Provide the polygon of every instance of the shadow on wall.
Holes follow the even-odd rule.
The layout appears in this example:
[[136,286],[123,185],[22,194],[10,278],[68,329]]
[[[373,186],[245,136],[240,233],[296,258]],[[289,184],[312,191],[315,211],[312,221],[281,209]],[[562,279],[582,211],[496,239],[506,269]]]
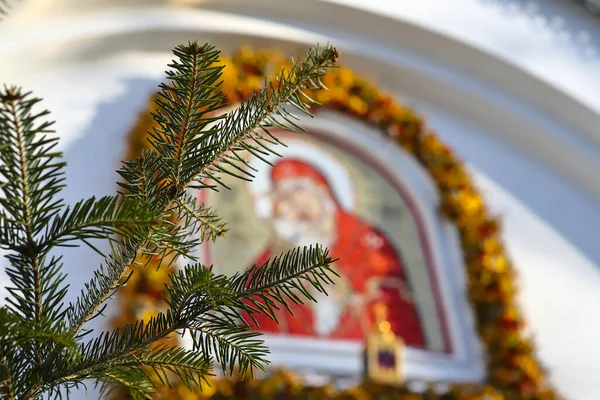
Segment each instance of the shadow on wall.
[[[158,82],[150,79],[132,78],[122,82],[125,87],[124,94],[108,102],[98,104],[95,110],[95,115],[83,130],[82,135],[65,150],[65,159],[67,163],[67,186],[62,193],[66,204],[71,205],[83,198],[116,194],[118,176],[116,172],[125,153],[125,136],[139,114],[145,107],[149,94],[157,88]],[[86,246],[75,248],[61,248],[57,250],[64,255],[64,271],[68,273],[67,282],[70,286],[66,301],[74,301],[87,281],[91,279],[95,270],[103,263],[102,257]],[[99,393],[90,384],[87,391],[81,390],[73,393],[73,399],[90,398],[98,398]],[[90,322],[89,327],[94,329],[93,337],[105,328],[106,318],[98,318]],[[103,252],[110,250],[106,242],[96,242],[95,245]],[[109,305],[105,312],[108,318],[114,315],[117,308]]]
[[[519,15],[529,18],[539,29],[550,30],[562,42],[571,45],[582,56],[589,59],[598,59],[600,55],[600,15],[594,15],[585,5],[586,0],[479,0],[477,1],[502,10],[506,13],[508,18]],[[600,11],[600,0],[587,0],[591,3],[597,2]],[[577,17],[567,19],[566,15]]]

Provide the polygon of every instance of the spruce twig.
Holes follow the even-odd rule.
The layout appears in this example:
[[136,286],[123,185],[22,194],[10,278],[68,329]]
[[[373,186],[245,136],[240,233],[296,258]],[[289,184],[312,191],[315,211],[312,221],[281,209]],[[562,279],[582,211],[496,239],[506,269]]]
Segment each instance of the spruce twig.
[[[213,358],[230,373],[236,365],[243,373],[266,368],[268,349],[242,318],[242,312],[272,315],[278,306],[303,301],[297,292],[312,300],[306,284],[322,292],[331,281],[333,259],[320,246],[294,250],[233,277],[214,274],[211,267],[189,262],[167,282],[167,311],[88,338],[87,322],[102,314],[108,300],[126,283],[143,257],[152,257],[173,262],[181,257],[195,261],[188,253],[206,239],[216,240],[227,229],[219,216],[189,194],[189,189],[216,189],[224,174],[251,180],[242,150],[266,159],[280,142],[268,132],[272,126],[299,131],[290,109],[308,112],[304,90],[321,88],[320,78],[334,63],[337,53],[332,47],[310,49],[305,62],[296,61],[291,69],[232,112],[221,113],[226,104],[220,86],[219,50],[193,42],[177,47],[158,101],[158,110],[153,116],[160,128],[148,133],[152,147],[135,160],[127,160],[119,170],[122,191],[114,196],[84,199],[69,207],[61,199],[65,167],[45,111],[37,112],[40,100],[16,87],[5,87],[0,93],[0,247],[7,251],[9,281],[7,306],[0,308],[0,394],[2,398],[26,400],[48,396],[60,397],[91,379],[100,384],[105,395],[117,384],[129,389],[134,398],[148,398],[156,383],[168,384],[173,374],[188,387],[199,385],[211,371]],[[51,255],[54,249],[86,244],[98,251],[90,240],[107,240],[111,249],[101,266],[73,304],[63,304],[67,289],[60,256]],[[194,349],[184,349],[175,344],[163,344],[163,339],[188,332],[193,338]]]

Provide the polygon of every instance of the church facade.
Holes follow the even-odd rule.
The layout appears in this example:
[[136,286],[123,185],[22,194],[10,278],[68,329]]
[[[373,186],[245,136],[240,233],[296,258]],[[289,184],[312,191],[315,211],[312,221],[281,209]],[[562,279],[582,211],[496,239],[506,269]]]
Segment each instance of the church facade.
[[[265,320],[256,328],[264,332],[274,366],[287,368],[310,383],[334,378],[348,386],[358,384],[365,369],[365,346],[378,325],[377,309],[384,305],[391,332],[401,340],[402,379],[411,384],[471,384],[507,387],[522,398],[551,398],[553,392],[572,399],[597,399],[600,387],[592,372],[600,369],[600,327],[594,317],[600,303],[600,151],[600,82],[596,78],[600,56],[600,22],[577,1],[470,0],[434,3],[405,0],[397,7],[377,1],[265,0],[72,2],[35,0],[24,6],[15,21],[40,27],[27,33],[10,26],[3,29],[0,54],[17,55],[28,45],[28,62],[0,63],[0,75],[25,83],[45,97],[64,133],[67,161],[74,172],[96,158],[78,156],[82,151],[112,153],[116,142],[121,152],[112,156],[115,164],[99,167],[93,183],[85,183],[73,197],[114,191],[114,166],[124,153],[133,154],[138,143],[131,135],[146,122],[136,116],[146,110],[175,44],[199,37],[222,48],[229,63],[224,77],[234,103],[245,100],[261,83],[257,70],[269,75],[282,59],[303,54],[310,44],[330,42],[341,50],[341,69],[333,74],[314,119],[301,119],[307,133],[300,136],[276,132],[288,146],[272,164],[257,162],[254,183],[230,182],[235,190],[197,195],[214,206],[235,229],[224,239],[198,249],[200,258],[224,273],[234,273],[292,247],[316,242],[326,244],[340,259],[336,266],[340,276],[328,297],[294,309],[294,318],[282,314],[278,325]],[[118,312],[145,315],[159,297],[164,275],[140,283]],[[85,86],[90,93],[85,101],[74,103],[72,93]],[[76,288],[84,271],[70,271]],[[119,115],[104,123],[103,113]],[[244,249],[232,255],[227,246]],[[66,77],[74,84],[64,89]]]

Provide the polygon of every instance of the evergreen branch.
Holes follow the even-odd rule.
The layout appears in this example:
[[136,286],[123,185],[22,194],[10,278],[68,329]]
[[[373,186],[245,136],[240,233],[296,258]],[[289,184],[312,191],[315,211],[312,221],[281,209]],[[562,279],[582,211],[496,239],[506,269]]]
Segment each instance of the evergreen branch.
[[[7,304],[13,312],[22,316],[25,320],[34,321],[39,324],[46,319],[62,320],[65,311],[62,303],[69,287],[64,284],[65,274],[61,273],[62,265],[61,261],[62,257],[50,257],[44,256],[35,259],[38,270],[38,274],[41,278],[36,290],[24,290],[23,288],[35,288],[35,275],[24,273],[31,265],[30,261],[19,254],[9,254],[5,256],[11,264],[5,270],[13,286],[6,289],[12,295],[7,298]],[[44,301],[38,303],[34,294]],[[39,312],[40,318],[34,318]]]
[[0,307],[0,397],[4,399],[13,400],[17,398],[13,384],[13,372],[8,361],[8,352],[11,351],[9,344],[11,340],[13,332],[19,321],[6,307]]
[[[211,316],[210,312],[237,306],[248,309],[243,303],[243,299],[258,296],[266,300],[267,305],[257,311],[273,313],[274,302],[286,303],[285,294],[297,299],[290,291],[295,288],[311,298],[302,282],[306,281],[319,290],[324,291],[322,284],[331,282],[328,272],[334,273],[329,264],[333,262],[326,250],[317,247],[293,250],[259,267],[255,266],[245,273],[237,276],[231,281],[223,275],[214,275],[211,269],[200,265],[187,266],[180,272],[171,276],[171,284],[167,286],[170,309],[151,318],[147,323],[140,321],[110,332],[105,332],[82,347],[83,360],[72,367],[56,365],[49,369],[68,376],[70,370],[85,370],[96,364],[115,363],[132,353],[139,351],[181,329],[188,330],[193,334],[195,345],[203,350],[209,350],[225,368],[232,368],[237,361],[243,373],[248,369],[258,367],[262,369],[265,362],[261,355],[266,353],[261,341],[251,340],[258,334],[245,325],[239,325],[225,314]],[[275,291],[280,286],[284,289]]]
[[55,256],[49,257],[45,254],[40,260],[40,276],[42,277],[40,287],[40,292],[43,299],[41,306],[41,311],[43,318],[56,321],[63,321],[64,313],[63,301],[67,293],[69,285],[65,284],[66,274],[62,272],[62,255],[57,257]]
[[[162,339],[166,338],[177,330],[184,328],[187,322],[179,319],[170,310],[165,313],[160,313],[147,322],[139,321],[133,324],[128,324],[122,329],[118,328],[109,332],[104,332],[98,337],[80,346],[80,352],[82,356],[78,361],[74,363],[64,358],[55,357],[51,359],[44,366],[44,371],[48,371],[44,378],[44,383],[30,389],[27,398],[31,397],[47,388],[57,387],[67,381],[78,381],[91,378],[102,379],[107,371],[113,372],[121,367],[129,366],[129,369],[123,368],[123,372],[127,371],[139,363],[140,367],[145,356],[133,356],[139,352],[143,353],[152,345]],[[158,351],[156,361],[163,360],[164,368],[168,368],[166,364],[169,359]],[[180,353],[180,361],[184,358]],[[142,372],[142,368],[132,368],[137,369]],[[131,357],[135,357],[135,361]]]
[[184,329],[189,331],[193,340],[195,350],[202,354],[214,356],[225,372],[228,368],[232,372],[235,365],[238,365],[242,374],[246,373],[249,368],[252,375],[255,367],[264,370],[264,366],[267,362],[264,356],[268,352],[262,341],[254,339],[261,334],[253,331],[246,325],[239,325],[234,319],[228,318],[226,314],[220,314],[218,310],[231,308],[236,301],[236,293],[232,290],[230,279],[223,275],[215,275],[210,267],[195,264],[186,266],[177,273],[170,276],[171,283],[166,285],[168,296],[168,302],[174,313],[187,322]]
[[75,369],[84,369],[96,364],[102,364],[106,362],[116,362],[131,353],[139,351],[144,349],[156,342],[167,337],[178,329],[183,329],[185,322],[168,309],[166,313],[159,313],[155,316],[151,317],[147,322],[141,320],[109,332],[103,332],[99,337],[88,342],[82,346],[82,353],[84,357],[82,361]]
[[117,363],[127,361],[132,354],[146,349],[158,341],[167,337],[175,331],[184,327],[184,322],[178,319],[169,309],[166,313],[160,313],[146,321],[141,320],[110,331],[103,332],[97,337],[79,346],[80,359],[74,360],[63,357],[48,357],[42,369],[45,373],[43,377],[43,383],[30,388],[26,398],[33,397],[45,388],[53,388],[61,385],[68,381],[78,381],[91,378],[101,379],[105,371],[114,371],[108,368]]
[[167,72],[168,83],[160,85],[161,91],[157,100],[158,110],[153,116],[159,127],[150,132],[152,146],[162,157],[170,176],[170,180],[175,188],[182,188],[181,175],[193,154],[195,144],[194,137],[204,134],[203,129],[209,124],[221,117],[209,116],[224,105],[224,94],[217,88],[221,85],[220,78],[223,65],[217,65],[220,53],[211,45],[200,46],[196,41],[185,46],[180,44],[173,52],[179,61],[174,61],[168,66],[174,69]]
[[45,279],[40,274],[41,262],[36,244],[36,236],[61,207],[61,200],[54,200],[62,188],[64,162],[55,161],[63,154],[52,151],[57,143],[57,138],[49,138],[45,135],[52,132],[49,127],[53,122],[42,122],[37,125],[37,120],[47,115],[48,111],[33,114],[33,108],[41,99],[30,98],[29,93],[23,93],[20,88],[12,87],[0,91],[0,142],[9,145],[12,151],[7,150],[0,152],[0,174],[5,180],[0,198],[0,206],[4,208],[5,216],[13,222],[12,229],[17,231],[16,242],[20,245],[17,256],[9,258],[12,262],[11,280],[15,286],[12,293],[21,292],[15,309],[30,313],[28,317],[39,323],[42,319],[42,283]]
[[25,319],[3,307],[0,310],[0,359],[4,366],[0,366],[0,393],[8,391],[12,393],[13,398],[23,398],[22,393],[27,390],[26,384],[40,381],[40,377],[34,371],[43,369],[41,365],[37,368],[31,368],[31,362],[38,354],[41,360],[51,356],[76,360],[80,357],[79,346],[73,336],[65,332],[64,325],[59,323],[53,318],[46,318],[39,323],[34,321]]
[[[230,278],[223,275],[215,275],[210,268],[198,264],[186,266],[176,274],[171,275],[171,283],[166,285],[169,305],[175,314],[193,322],[187,328],[192,334],[195,349],[214,355],[224,370],[231,369],[238,364],[243,375],[249,370],[253,374],[254,367],[264,370],[266,360],[261,356],[267,352],[262,341],[254,339],[258,334],[246,324],[240,325],[236,319],[231,317],[229,311],[234,307],[242,308],[250,313],[264,313],[274,319],[278,303],[287,305],[288,298],[297,303],[302,301],[295,291],[302,293],[308,298],[314,300],[305,285],[305,281],[318,290],[324,292],[323,285],[333,282],[329,274],[336,274],[329,266],[333,261],[326,251],[318,247],[300,249],[295,249],[262,265],[253,267],[244,273]],[[256,306],[250,305],[244,301],[258,297],[264,301],[251,300]]]
[[134,363],[121,362],[109,364],[103,363],[89,366],[83,369],[74,369],[70,370],[70,374],[59,375],[50,370],[44,377],[44,381],[38,383],[32,386],[21,398],[30,399],[39,398],[42,393],[46,393],[50,398],[54,393],[55,398],[62,398],[62,393],[61,389],[66,389],[68,399],[69,390],[74,387],[85,386],[85,381],[92,380],[96,380],[96,386],[101,385],[99,398],[107,398],[111,391],[117,386],[122,386],[126,387],[133,399],[152,399],[151,394],[155,388],[151,378],[141,365]]
[[[148,220],[153,222],[149,225],[140,227],[128,238],[124,238],[120,244],[114,247],[112,252],[105,261],[106,266],[101,266],[99,270],[95,271],[94,276],[85,286],[75,304],[69,304],[69,331],[73,333],[79,332],[85,323],[102,314],[107,300],[112,297],[119,288],[125,285],[133,272],[131,268],[138,255],[145,255],[154,257],[165,256],[173,252],[177,254],[187,254],[190,248],[195,246],[195,241],[184,240],[187,231],[168,221],[168,213],[156,220],[156,215],[161,211],[153,209]],[[123,201],[123,204],[130,201],[135,205],[135,199]],[[143,214],[149,211],[143,208]],[[136,211],[135,207],[131,210]]]
[[200,264],[191,264],[183,267],[177,272],[169,275],[170,283],[165,284],[167,295],[165,298],[171,309],[178,316],[192,320],[211,310],[217,309],[220,304],[230,299],[232,292],[229,286],[229,281],[227,277],[214,274],[211,267],[207,267]]
[[[134,196],[143,196],[148,201],[161,209],[170,209],[173,201],[181,197],[191,181],[202,173],[202,168],[210,164],[225,150],[224,146],[232,146],[236,140],[241,140],[248,131],[266,121],[271,113],[289,100],[294,104],[299,103],[292,98],[295,92],[308,87],[324,73],[323,65],[330,66],[337,53],[334,49],[328,48],[321,52],[317,50],[309,52],[307,63],[296,63],[285,82],[279,82],[276,100],[259,106],[262,97],[255,97],[255,102],[250,104],[247,109],[260,108],[260,116],[254,119],[250,127],[245,127],[241,133],[223,132],[224,140],[212,140],[216,135],[217,129],[204,130],[205,127],[221,118],[207,116],[223,106],[223,95],[217,90],[220,83],[215,83],[220,77],[222,66],[214,66],[218,58],[218,52],[211,46],[200,46],[195,42],[185,46],[180,46],[173,52],[180,60],[170,65],[175,70],[167,72],[171,85],[162,85],[161,99],[157,101],[159,111],[153,115],[159,126],[150,136],[154,152],[147,151],[137,160],[125,164],[119,173],[126,181],[121,185]],[[186,254],[190,247],[172,246],[180,254]],[[144,172],[150,161],[154,162],[153,173]],[[219,127],[239,127],[233,124],[230,114],[228,123]],[[153,186],[155,190],[151,194],[147,188]],[[197,151],[202,146],[202,152]]]
[[224,173],[242,179],[249,180],[253,177],[252,173],[242,167],[252,168],[239,152],[245,151],[266,162],[266,155],[277,154],[270,146],[283,144],[268,131],[273,126],[296,132],[303,130],[291,120],[298,119],[285,108],[290,106],[306,114],[311,115],[306,101],[312,102],[309,96],[301,91],[324,88],[319,78],[324,75],[327,68],[332,67],[338,55],[337,50],[329,45],[325,49],[314,48],[309,51],[305,62],[296,61],[288,73],[282,70],[277,79],[266,82],[266,88],[255,93],[250,99],[228,114],[211,129],[195,137],[191,142],[190,160],[182,173],[184,186],[193,182],[192,188],[215,188],[214,184],[205,181],[213,181],[226,187],[217,174]]
[[13,386],[11,374],[4,350],[0,348],[0,397],[4,399],[11,400],[16,400],[16,395]]
[[37,389],[37,393],[47,391],[50,396],[55,393],[55,398],[62,398],[62,393],[61,389],[66,389],[68,399],[69,397],[69,390],[74,387],[85,386],[85,380],[96,380],[96,387],[100,386],[99,398],[109,398],[110,394],[117,386],[126,387],[132,399],[138,400],[149,400],[154,387],[150,378],[143,369],[138,366],[123,367],[119,365],[115,365],[108,367],[100,365],[81,374],[76,374],[66,377],[62,381],[58,381],[42,386]]
[[256,340],[262,334],[245,325],[241,325],[223,315],[213,314],[207,314],[200,320],[188,327],[193,341],[193,349],[207,355],[212,355],[221,365],[223,371],[229,370],[229,374],[233,374],[234,366],[238,366],[242,377],[249,371],[252,377],[256,368],[266,372],[266,365],[269,361],[264,357],[270,352],[262,340]]
[[[61,273],[62,265],[60,261],[62,257],[46,257],[36,258],[36,264],[39,269],[38,274],[41,278],[37,289],[34,293],[21,288],[35,287],[35,275],[22,272],[31,268],[31,262],[19,254],[7,254],[7,258],[11,264],[5,270],[14,287],[7,287],[7,291],[11,296],[7,297],[7,305],[9,310],[21,318],[20,327],[26,327],[20,341],[17,329],[10,333],[18,355],[30,361],[19,370],[20,383],[27,382],[23,375],[31,375],[28,379],[36,380],[37,376],[34,372],[41,368],[44,358],[55,352],[63,355],[77,353],[64,344],[73,338],[65,332],[62,322],[64,315],[63,301],[69,287],[64,284],[65,274]],[[35,302],[34,294],[43,300],[39,303]],[[34,318],[39,311],[40,319]]]
[[126,284],[132,273],[129,269],[135,260],[141,246],[139,240],[127,240],[118,245],[106,260],[106,266],[102,266],[94,272],[94,276],[85,286],[82,290],[75,303],[71,303],[68,308],[69,324],[69,331],[73,334],[78,334],[83,325],[97,316],[102,314],[105,303],[118,289]]
[[78,346],[76,340],[71,336],[61,332],[40,330],[39,327],[32,327],[30,326],[26,329],[24,328],[12,333],[11,343],[15,346],[21,347],[25,343],[46,343],[50,347],[68,350],[73,358],[78,355]]
[[22,244],[18,238],[22,231],[20,225],[0,211],[0,248],[8,250],[17,251],[22,249]]
[[331,276],[338,276],[337,272],[330,266],[336,261],[329,256],[329,251],[318,246],[301,249],[297,248],[274,258],[261,265],[254,265],[242,273],[236,274],[232,279],[231,288],[237,295],[236,306],[248,312],[251,318],[253,313],[259,313],[264,314],[276,320],[275,312],[278,308],[278,304],[283,305],[291,313],[288,300],[296,304],[303,303],[302,296],[312,301],[316,301],[307,288],[311,287],[322,293],[326,293],[324,285],[335,283]]
[[10,149],[0,152],[1,165],[0,172],[5,181],[2,190],[3,196],[0,197],[0,203],[3,207],[7,216],[23,227],[23,238],[24,244],[34,243],[34,239],[47,224],[51,217],[56,214],[62,205],[62,201],[56,196],[64,186],[64,169],[66,163],[57,161],[62,157],[62,153],[54,151],[59,138],[46,136],[54,131],[49,129],[53,122],[42,122],[38,124],[37,121],[48,115],[48,110],[34,114],[33,109],[41,100],[37,98],[30,98],[30,93],[23,93],[19,87],[12,87],[0,92],[0,142],[7,144]]
[[124,179],[117,184],[126,191],[119,193],[123,195],[136,198],[143,202],[154,204],[156,209],[162,209],[169,203],[169,189],[165,184],[168,180],[167,170],[163,166],[163,160],[157,152],[151,149],[145,149],[137,159],[128,161],[123,163],[123,167],[116,172]]
[[[148,247],[143,253],[162,259],[158,265],[163,266],[162,262],[169,257],[169,262],[168,266],[177,261],[180,256],[193,260],[197,259],[192,252],[200,243],[199,237],[189,237],[189,232],[186,226],[178,225],[176,204],[169,211],[165,212],[164,223],[148,235],[146,243]],[[169,221],[173,216],[175,222]],[[172,202],[176,203],[175,198]]]
[[199,240],[189,240],[189,230],[182,229],[177,223],[181,213],[177,200],[182,193],[172,190],[172,185],[168,184],[169,178],[164,165],[164,161],[155,150],[145,150],[137,159],[126,162],[118,172],[124,180],[118,184],[125,190],[121,194],[129,198],[135,199],[149,205],[152,211],[161,215],[161,224],[152,227],[152,235],[147,236],[147,245],[152,249],[145,253],[155,256],[161,256],[161,260],[173,253],[177,256],[169,260],[174,263],[177,257],[182,255],[188,258],[193,258],[190,251],[199,244]]
[[146,366],[151,368],[161,384],[170,386],[169,373],[175,374],[186,387],[190,389],[194,386],[201,387],[203,381],[207,383],[206,376],[210,376],[211,363],[210,359],[207,355],[186,349],[176,345],[160,344],[151,350],[132,357],[131,361],[118,362],[116,365],[120,366],[141,365]]
[[[13,217],[21,217],[20,212],[22,212],[22,220],[21,224],[26,236],[28,255],[32,262],[33,286],[35,307],[34,314],[35,321],[41,321],[41,295],[40,291],[41,287],[39,277],[37,258],[34,254],[34,237],[32,223],[31,224],[32,213],[30,201],[31,196],[27,168],[28,164],[25,159],[25,151],[24,134],[21,121],[19,114],[15,105],[15,101],[23,100],[19,94],[8,90],[2,96],[2,105],[7,108],[2,110],[2,114],[6,113],[8,121],[14,125],[13,131],[14,137],[6,137],[7,140],[13,139],[18,147],[18,160],[10,160],[16,163],[4,165],[6,172],[3,174],[9,179],[18,176],[16,183],[20,186],[15,192],[20,192],[20,202],[23,206],[22,210],[7,209],[14,212]],[[3,189],[11,186],[9,182]],[[2,154],[11,154],[8,152],[2,152]]]
[[134,199],[117,196],[106,196],[97,200],[93,197],[86,200],[82,200],[74,205],[72,209],[68,207],[62,214],[56,217],[48,227],[38,246],[40,253],[55,246],[66,246],[74,240],[100,239],[109,237],[113,234],[118,233],[122,236],[129,237],[128,230],[134,231],[141,226],[158,225],[160,216],[148,206]]
[[115,386],[120,386],[125,387],[129,390],[129,394],[133,400],[148,400],[152,399],[151,394],[154,388],[151,381],[141,368],[137,367],[137,368],[131,366],[125,367],[114,366],[110,371],[106,370],[99,374],[98,375],[97,380],[103,383],[100,392],[100,396],[104,398],[109,398],[109,394]]
[[8,333],[5,337],[6,341],[4,344],[5,348],[3,353],[16,349],[22,356],[31,353],[30,349],[35,349],[40,348],[44,358],[51,357],[58,357],[73,360],[81,359],[80,347],[74,336],[70,334],[64,329],[64,325],[58,324],[53,320],[47,320],[42,322],[42,324],[34,324],[29,321],[25,321],[17,319],[18,323],[14,324],[9,328]]
[[181,198],[177,199],[177,203],[184,213],[185,219],[183,225],[188,227],[190,234],[194,235],[200,233],[200,242],[203,242],[208,235],[213,242],[219,237],[224,236],[227,230],[226,225],[218,215],[217,213],[203,203],[198,204],[196,198],[189,193],[185,193]]
[[[24,331],[12,328],[0,335],[11,339],[0,344],[0,383],[18,398],[33,399],[49,393],[58,396],[88,379],[125,384],[139,398],[147,397],[153,382],[146,371],[151,367],[161,381],[172,373],[195,385],[207,374],[212,354],[230,373],[236,362],[244,373],[257,367],[264,370],[266,349],[247,323],[239,323],[239,308],[252,312],[263,312],[273,317],[277,303],[301,302],[298,292],[312,299],[304,283],[324,292],[323,284],[333,281],[329,277],[331,258],[319,248],[293,251],[231,279],[200,265],[188,266],[167,285],[170,309],[153,317],[102,333],[83,343],[83,327],[89,320],[102,313],[108,299],[126,282],[139,255],[162,257],[174,253],[171,262],[197,245],[200,241],[189,237],[189,227],[203,239],[208,234],[213,240],[225,229],[216,214],[185,193],[189,187],[201,187],[207,179],[218,180],[216,174],[222,172],[245,178],[247,163],[241,156],[244,151],[260,157],[273,153],[269,146],[280,142],[267,131],[273,126],[299,130],[285,106],[290,105],[308,114],[308,106],[302,102],[303,90],[321,87],[319,79],[325,68],[332,65],[337,53],[331,47],[323,51],[311,50],[307,62],[299,63],[240,108],[224,116],[214,116],[216,111],[226,105],[219,89],[222,66],[217,66],[218,52],[211,46],[199,46],[196,42],[174,49],[178,60],[171,64],[173,71],[167,72],[170,85],[163,85],[158,112],[153,116],[160,126],[150,134],[152,149],[144,152],[138,159],[124,163],[119,172],[124,179],[122,196],[84,200],[65,210],[58,194],[62,188],[64,163],[56,161],[62,154],[54,150],[56,139],[47,137],[51,123],[37,123],[47,112],[35,114],[31,111],[39,99],[31,99],[17,88],[4,89],[0,97],[0,246],[9,250],[7,272],[12,284],[7,310],[18,319],[29,322],[20,326]],[[60,257],[49,257],[50,250],[56,246],[70,246],[73,240],[87,240],[108,238],[112,251],[104,264],[85,287],[77,301],[66,308],[62,306],[67,289],[61,269]],[[188,330],[197,347],[204,350],[202,354],[156,344],[162,340]],[[9,368],[7,382],[1,365],[5,361]],[[121,241],[110,240],[113,233],[122,233]]]

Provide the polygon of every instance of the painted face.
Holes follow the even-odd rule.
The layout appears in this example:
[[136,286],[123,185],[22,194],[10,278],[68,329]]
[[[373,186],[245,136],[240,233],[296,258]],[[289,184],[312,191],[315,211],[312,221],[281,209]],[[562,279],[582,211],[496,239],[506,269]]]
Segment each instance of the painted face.
[[325,212],[323,190],[315,184],[308,180],[298,179],[289,179],[279,183],[276,187],[275,191],[274,214],[276,218],[282,218],[295,223],[311,223],[320,219]]
[[[335,208],[333,201],[325,190],[310,180],[299,178],[291,178],[279,182],[275,187],[274,198],[273,221],[276,231],[282,236],[296,245],[304,245],[313,244],[317,241],[327,241],[327,222],[331,217]],[[310,243],[303,243],[310,240]]]

